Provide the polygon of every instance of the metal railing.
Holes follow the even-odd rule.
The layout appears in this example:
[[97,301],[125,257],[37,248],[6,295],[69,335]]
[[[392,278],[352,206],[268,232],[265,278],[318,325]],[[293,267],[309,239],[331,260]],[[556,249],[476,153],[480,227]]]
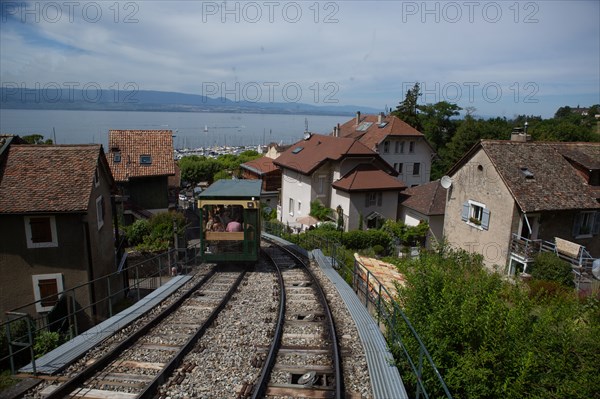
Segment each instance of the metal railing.
[[412,387],[416,398],[444,397],[453,398],[442,376],[425,346],[395,298],[383,284],[364,266],[355,259],[353,253],[345,249],[338,240],[333,237],[319,237],[309,234],[292,234],[288,232],[286,227],[278,223],[263,223],[263,227],[266,233],[278,236],[307,250],[319,248],[326,256],[330,257],[332,265],[342,277],[354,290],[369,311],[378,322],[380,327],[384,331],[388,345],[393,352],[396,364],[404,371],[408,371],[412,376],[403,375],[403,381]]
[[[144,259],[121,270],[74,287],[70,287],[59,294],[55,305],[49,312],[41,314],[36,311],[36,303],[49,300],[50,297],[21,306],[5,313],[6,319],[0,325],[0,342],[7,345],[0,353],[0,364],[4,368],[10,364],[11,373],[15,374],[18,368],[30,362],[36,375],[35,357],[40,354],[34,353],[35,339],[43,332],[58,332],[63,340],[71,339],[129,306],[157,288],[168,282],[174,274],[188,274],[193,266],[199,264],[199,246],[192,246],[187,248],[177,250],[173,249],[163,253]],[[93,286],[96,298],[93,302],[89,299]],[[98,287],[105,289],[103,293],[99,292]]]

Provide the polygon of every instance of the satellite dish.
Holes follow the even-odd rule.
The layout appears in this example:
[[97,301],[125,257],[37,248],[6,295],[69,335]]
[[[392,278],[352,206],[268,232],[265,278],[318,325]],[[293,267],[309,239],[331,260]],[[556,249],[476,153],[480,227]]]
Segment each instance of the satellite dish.
[[311,135],[311,133],[307,131],[304,134],[304,140],[306,140],[310,139]]
[[452,183],[452,181],[450,177],[448,176],[443,176],[440,181],[441,186],[445,189],[447,189],[451,187]]
[[596,259],[592,264],[592,273],[595,278],[599,280],[600,280],[600,259]]

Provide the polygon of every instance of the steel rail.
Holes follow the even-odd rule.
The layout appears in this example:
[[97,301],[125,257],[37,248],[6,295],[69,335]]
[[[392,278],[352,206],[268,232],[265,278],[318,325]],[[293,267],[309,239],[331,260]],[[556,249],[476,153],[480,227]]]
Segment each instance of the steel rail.
[[70,379],[59,386],[53,391],[46,396],[46,399],[56,399],[64,397],[80,386],[94,374],[111,363],[114,360],[124,351],[130,347],[141,337],[145,335],[148,331],[159,323],[178,307],[198,289],[207,282],[209,278],[215,274],[215,269],[213,268],[196,284],[177,300],[163,310],[138,330],[134,332],[127,338],[92,364]]
[[265,393],[271,372],[273,367],[281,344],[281,340],[283,333],[283,328],[285,316],[286,298],[286,291],[281,270],[272,258],[265,252],[261,250],[265,256],[267,256],[276,269],[278,274],[278,280],[280,288],[280,296],[278,316],[274,337],[260,375],[257,382],[256,387],[251,398],[256,399],[263,398]]
[[329,328],[329,337],[331,341],[331,349],[333,353],[334,372],[335,384],[335,399],[341,399],[345,396],[341,364],[341,354],[339,348],[339,344],[332,314],[324,292],[314,274],[310,270],[306,261],[292,250],[282,245],[277,242],[264,237],[262,238],[271,243],[287,253],[298,261],[316,284],[314,284],[318,293],[318,296],[326,316]]

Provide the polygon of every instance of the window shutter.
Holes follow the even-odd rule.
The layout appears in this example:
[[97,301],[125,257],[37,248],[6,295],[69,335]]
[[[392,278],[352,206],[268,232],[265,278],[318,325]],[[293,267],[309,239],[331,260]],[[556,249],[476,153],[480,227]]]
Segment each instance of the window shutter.
[[572,235],[574,237],[578,236],[581,226],[581,224],[583,220],[583,214],[581,213],[579,213],[575,216],[574,221]]
[[490,211],[487,209],[483,209],[482,215],[481,226],[483,229],[488,230],[489,226],[490,216]]
[[595,217],[593,226],[592,230],[592,234],[595,235],[596,235],[600,234],[600,212],[596,211],[598,212],[595,212]]
[[461,217],[462,221],[468,221],[469,215],[469,209],[470,207],[468,202],[464,202],[462,206],[462,212]]
[[54,306],[58,299],[58,287],[56,279],[47,279],[43,280],[39,280],[38,285],[40,293],[41,301],[41,305],[45,307],[50,306]]

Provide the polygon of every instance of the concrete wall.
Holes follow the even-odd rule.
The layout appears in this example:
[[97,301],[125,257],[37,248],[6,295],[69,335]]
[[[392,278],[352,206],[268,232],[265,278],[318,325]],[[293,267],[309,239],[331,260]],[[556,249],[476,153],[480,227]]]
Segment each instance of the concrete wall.
[[[443,231],[444,235],[452,246],[483,255],[486,266],[503,271],[507,262],[511,233],[518,231],[519,217],[515,203],[510,193],[483,150],[480,150],[459,170],[451,177],[453,182],[447,200]],[[472,200],[484,204],[490,212],[489,228],[486,230],[480,227],[461,220],[463,203]]]
[[[299,225],[295,220],[299,217],[306,216],[310,214],[311,191],[311,177],[286,169],[282,173],[282,196],[281,200],[282,214],[282,223],[292,226]],[[290,198],[292,198],[294,209],[290,209]],[[298,203],[301,203],[301,209],[298,211]]]

